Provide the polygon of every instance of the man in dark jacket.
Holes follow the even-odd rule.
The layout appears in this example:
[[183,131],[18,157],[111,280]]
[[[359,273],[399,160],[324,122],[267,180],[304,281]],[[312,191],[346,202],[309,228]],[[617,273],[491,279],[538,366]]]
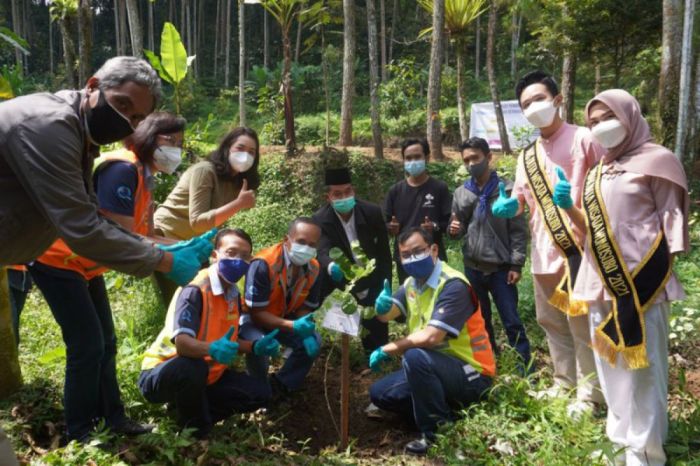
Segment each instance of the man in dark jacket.
[[[343,290],[347,282],[339,266],[329,256],[330,248],[338,247],[350,261],[357,262],[350,245],[354,241],[358,241],[360,248],[369,259],[375,259],[376,267],[372,274],[359,280],[352,292],[358,304],[364,306],[372,306],[383,288],[385,279],[391,284],[392,276],[392,260],[389,247],[387,231],[381,209],[378,205],[355,199],[355,193],[352,185],[350,172],[347,168],[327,169],[325,175],[328,203],[317,211],[312,218],[321,226],[322,234],[318,250],[318,259],[324,275],[321,294],[323,300],[336,288]],[[388,342],[388,328],[386,323],[381,322],[375,318],[361,321],[368,333],[362,338],[363,346],[368,355],[376,348]]]
[[523,215],[509,219],[496,218],[492,215],[490,206],[498,198],[499,190],[512,190],[512,182],[502,179],[489,166],[492,156],[487,142],[483,138],[474,137],[464,141],[459,147],[463,161],[471,176],[466,182],[455,190],[452,207],[452,217],[447,233],[454,238],[464,236],[463,245],[464,271],[479,299],[492,347],[496,348],[491,315],[490,293],[495,303],[508,338],[509,345],[517,351],[526,367],[530,361],[530,345],[518,312],[518,294],[516,283],[521,279],[521,270],[526,258],[527,240],[527,225]]

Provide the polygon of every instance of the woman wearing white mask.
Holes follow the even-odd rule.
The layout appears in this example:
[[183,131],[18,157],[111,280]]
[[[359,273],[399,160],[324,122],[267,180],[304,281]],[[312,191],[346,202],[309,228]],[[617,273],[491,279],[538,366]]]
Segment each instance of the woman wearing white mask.
[[[64,241],[59,239],[47,251],[28,267],[34,281],[43,294],[61,330],[66,347],[66,369],[64,393],[64,407],[68,440],[88,441],[98,418],[103,420],[114,433],[137,434],[148,432],[151,428],[126,417],[116,377],[116,340],[111,309],[103,275],[106,268],[73,253]],[[100,212],[124,228],[149,238],[155,242],[173,242],[153,236],[152,207],[152,175],[156,172],[172,173],[179,164],[185,124],[185,119],[166,113],[156,112],[148,116],[124,142],[125,148],[105,153],[95,160],[93,182]]]
[[[238,127],[229,132],[223,139],[216,150],[209,155],[208,159],[192,165],[185,171],[175,187],[164,202],[157,209],[154,216],[156,234],[179,240],[186,240],[202,234],[225,223],[238,212],[254,207],[256,202],[255,191],[261,182],[258,171],[259,157],[259,142],[257,134],[254,130],[246,127]],[[155,276],[165,304],[167,307],[178,285],[156,272]]]
[[670,301],[685,299],[684,292],[672,269],[673,254],[689,251],[688,218],[689,198],[686,179],[681,162],[666,148],[652,142],[648,125],[635,98],[624,90],[615,89],[602,92],[587,104],[585,115],[593,136],[608,151],[599,164],[590,169],[585,179],[582,195],[582,210],[567,211],[581,226],[584,217],[587,238],[582,261],[574,291],[574,298],[588,302],[590,327],[598,375],[608,408],[607,435],[618,448],[624,448],[620,458],[627,465],[663,465],[666,459],[663,448],[668,429],[667,399],[668,389],[668,324]]

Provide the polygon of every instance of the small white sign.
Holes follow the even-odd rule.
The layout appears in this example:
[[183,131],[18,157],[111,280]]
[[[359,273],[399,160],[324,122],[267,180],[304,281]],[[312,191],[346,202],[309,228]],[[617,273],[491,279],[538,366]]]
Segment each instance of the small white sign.
[[324,328],[334,331],[357,337],[359,333],[360,313],[356,312],[350,315],[344,313],[338,303],[333,303],[325,316],[322,324]]

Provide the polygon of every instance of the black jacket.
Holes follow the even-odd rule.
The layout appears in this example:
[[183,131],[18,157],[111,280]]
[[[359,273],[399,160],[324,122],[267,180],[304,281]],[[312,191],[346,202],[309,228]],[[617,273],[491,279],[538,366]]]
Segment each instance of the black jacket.
[[[378,205],[357,199],[354,209],[354,214],[357,234],[360,246],[369,259],[375,259],[375,271],[370,275],[360,280],[356,285],[355,291],[370,290],[364,298],[360,299],[356,296],[358,304],[365,306],[373,306],[376,298],[382,290],[384,279],[392,280],[392,259],[390,251],[387,230],[381,209]],[[322,232],[317,258],[320,264],[323,278],[322,283],[321,296],[323,301],[335,288],[345,288],[346,282],[338,284],[334,283],[328,274],[328,266],[332,261],[329,256],[329,252],[332,247],[339,247],[348,259],[353,260],[350,244],[344,229],[338,216],[330,204],[326,204],[313,215],[314,220],[320,225]]]

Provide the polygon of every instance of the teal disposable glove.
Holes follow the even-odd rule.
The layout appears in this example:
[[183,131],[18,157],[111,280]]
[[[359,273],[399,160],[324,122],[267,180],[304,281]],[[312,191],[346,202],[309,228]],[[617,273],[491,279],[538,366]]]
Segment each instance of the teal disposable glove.
[[236,327],[232,326],[225,335],[219,339],[209,344],[208,352],[211,357],[219,363],[227,365],[231,364],[237,355],[239,343],[230,341],[230,339]]
[[383,362],[388,360],[392,357],[386,353],[381,346],[372,352],[369,359],[369,365],[370,369],[374,372],[378,372],[380,369]]
[[511,218],[515,216],[519,208],[519,201],[515,198],[511,198],[507,196],[504,182],[499,182],[499,197],[492,206],[492,212],[495,217],[504,218]]
[[392,293],[391,286],[388,279],[385,279],[384,284],[384,288],[375,301],[375,309],[378,315],[383,315],[389,312],[393,304],[392,297]]
[[330,276],[333,281],[337,283],[341,283],[344,278],[344,275],[339,265],[334,262],[330,264]]
[[194,249],[200,259],[200,263],[204,263],[210,256],[213,250],[213,245],[212,241],[218,231],[217,227],[199,236],[197,236],[185,241],[181,241],[170,245],[157,244],[157,247],[164,251],[173,252],[185,249]]
[[563,209],[570,209],[573,205],[573,200],[571,196],[571,185],[568,181],[564,172],[559,166],[556,170],[559,180],[554,189],[553,198],[554,204]]
[[258,356],[277,356],[279,352],[280,346],[279,342],[275,338],[280,329],[275,329],[263,337],[254,342],[253,347],[253,353]]
[[303,339],[303,344],[306,352],[308,356],[312,358],[316,358],[320,351],[320,347],[315,336],[311,335]]
[[173,262],[171,270],[165,274],[166,277],[181,286],[187,285],[196,275],[200,269],[202,261],[200,260],[196,251],[192,248],[187,248],[182,250],[172,252],[173,258]]
[[315,330],[315,324],[313,320],[313,313],[310,313],[298,319],[293,322],[293,333],[304,338],[305,338],[313,334]]

